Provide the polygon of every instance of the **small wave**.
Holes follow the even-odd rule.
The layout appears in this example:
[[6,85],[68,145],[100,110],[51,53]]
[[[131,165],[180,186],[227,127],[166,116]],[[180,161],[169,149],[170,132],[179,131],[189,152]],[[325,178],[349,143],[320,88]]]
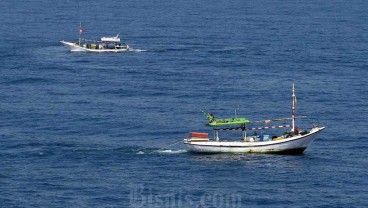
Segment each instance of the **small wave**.
[[140,151],[135,154],[146,154],[142,151]]
[[0,178],[8,178],[9,176],[4,174],[0,174]]
[[18,79],[6,82],[8,83],[6,84],[32,84],[37,83],[35,84],[43,83],[47,83],[49,80],[41,78],[21,78],[23,79]]
[[224,53],[239,52],[243,52],[247,50],[245,47],[223,47],[225,48],[221,48],[208,50],[209,53]]

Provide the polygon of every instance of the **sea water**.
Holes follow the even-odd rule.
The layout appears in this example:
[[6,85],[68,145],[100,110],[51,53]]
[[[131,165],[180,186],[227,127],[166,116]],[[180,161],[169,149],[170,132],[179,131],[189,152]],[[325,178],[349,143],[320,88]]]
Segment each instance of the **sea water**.
[[[280,207],[368,207],[367,153],[367,85],[368,1],[348,1],[195,1],[191,0],[165,1],[82,1],[15,0],[0,2],[0,142],[0,207]],[[310,128],[314,122],[327,127],[303,154],[297,156],[250,154],[197,155],[188,153],[180,140],[188,135],[188,131],[211,132],[201,111],[214,113],[219,117],[239,116],[254,120],[288,117],[291,112],[291,83],[296,85],[297,103],[297,115],[306,115],[306,119],[296,120],[300,128]],[[80,21],[84,29],[82,38],[97,39],[103,36],[119,36],[134,50],[127,53],[71,53],[59,41],[77,41]],[[220,137],[227,135],[221,132]]]

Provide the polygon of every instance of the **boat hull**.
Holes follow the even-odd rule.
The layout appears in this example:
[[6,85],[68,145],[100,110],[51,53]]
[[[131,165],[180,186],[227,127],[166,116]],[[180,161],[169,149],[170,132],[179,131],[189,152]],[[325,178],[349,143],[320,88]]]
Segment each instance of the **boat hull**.
[[282,139],[284,140],[268,141],[255,142],[235,141],[228,142],[226,141],[217,141],[197,142],[193,142],[189,139],[185,139],[184,142],[188,150],[188,151],[198,153],[258,153],[291,154],[299,154],[303,153],[308,146],[325,127],[316,127],[311,130],[308,134],[296,136],[290,138]]
[[99,52],[97,53],[106,52],[124,52],[129,51],[129,46],[125,47],[127,48],[111,49],[93,49],[82,47],[79,45],[71,42],[63,41],[59,41],[70,49],[70,51],[77,52]]

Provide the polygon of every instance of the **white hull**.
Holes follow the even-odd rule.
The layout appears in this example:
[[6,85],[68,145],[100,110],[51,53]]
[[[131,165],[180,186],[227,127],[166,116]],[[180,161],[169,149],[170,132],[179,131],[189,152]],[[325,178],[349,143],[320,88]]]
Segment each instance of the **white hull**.
[[65,41],[59,41],[62,43],[66,46],[69,47],[70,51],[77,52],[124,52],[129,51],[129,45],[127,48],[113,49],[92,49],[86,48],[74,43]]
[[295,154],[299,154],[303,152],[308,146],[325,127],[316,127],[311,130],[308,134],[295,136],[288,138],[280,140],[272,141],[259,141],[255,142],[235,141],[198,141],[194,142],[189,139],[184,139],[184,142],[187,147],[188,151],[199,153],[276,153]]

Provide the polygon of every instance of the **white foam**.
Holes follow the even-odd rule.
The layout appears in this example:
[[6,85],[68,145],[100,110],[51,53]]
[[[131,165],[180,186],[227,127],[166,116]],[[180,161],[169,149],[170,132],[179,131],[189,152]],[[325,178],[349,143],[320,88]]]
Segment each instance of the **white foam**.
[[135,154],[146,154],[142,151],[140,151]]
[[157,152],[164,154],[178,154],[185,153],[188,151],[186,150],[182,149],[184,150],[158,150]]
[[148,50],[140,49],[129,48],[129,51],[134,52],[145,52]]

